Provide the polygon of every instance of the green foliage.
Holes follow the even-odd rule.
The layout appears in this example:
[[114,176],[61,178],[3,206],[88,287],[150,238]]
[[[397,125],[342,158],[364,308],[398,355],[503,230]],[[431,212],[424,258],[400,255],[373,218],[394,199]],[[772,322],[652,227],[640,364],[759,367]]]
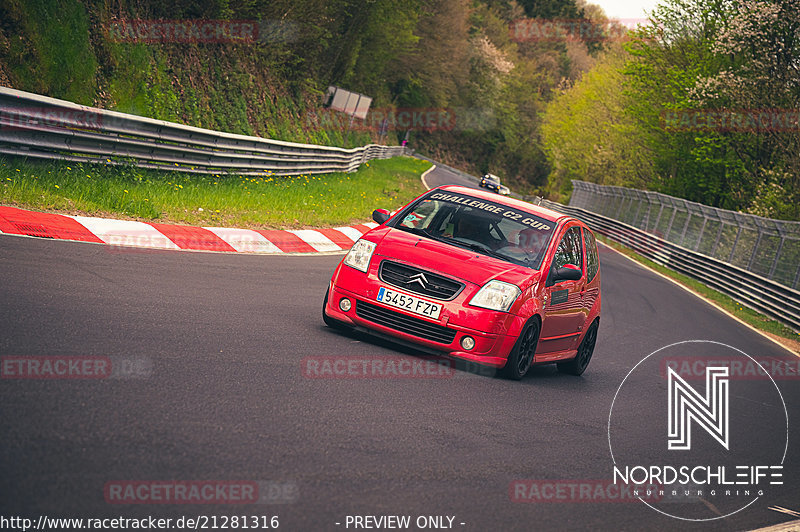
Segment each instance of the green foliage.
[[653,15],[655,26],[638,32],[628,48],[632,58],[623,69],[631,101],[625,111],[636,119],[653,154],[655,174],[647,186],[665,193],[716,206],[735,209],[744,207],[745,197],[751,196],[755,184],[753,176],[739,158],[736,149],[749,149],[750,138],[711,129],[672,128],[665,122],[665,113],[674,112],[695,115],[702,110],[690,92],[698,79],[711,74],[720,68],[720,60],[711,51],[714,37],[722,26],[721,21],[730,16],[727,6],[720,2],[702,3],[694,1],[673,0],[659,7]]
[[84,6],[76,0],[13,0],[0,5],[0,24],[16,29],[7,36],[9,45],[6,53],[0,52],[0,63],[6,62],[11,77],[20,80],[22,85],[35,92],[84,104],[92,105],[96,86],[95,72],[97,65],[89,38],[89,20]]
[[780,218],[800,219],[800,138],[796,131],[757,127],[740,129],[706,123],[706,118],[714,113],[774,109],[792,110],[800,106],[800,76],[796,67],[800,44],[796,38],[800,17],[792,0],[772,0],[767,2],[720,0],[664,0],[651,16],[652,25],[635,31],[623,54],[608,47],[592,70],[548,105],[543,127],[544,145],[553,167],[548,186],[552,196],[564,198],[569,190],[570,178],[651,189],[705,204]]
[[542,129],[544,149],[553,166],[548,183],[548,195],[562,201],[568,198],[571,191],[571,180],[575,179],[610,185],[644,187],[654,179],[651,149],[641,141],[645,133],[634,118],[625,111],[634,103],[631,95],[620,90],[624,76],[620,70],[630,57],[617,46],[605,53],[593,69],[585,74],[575,85],[557,95],[548,105],[544,116]]

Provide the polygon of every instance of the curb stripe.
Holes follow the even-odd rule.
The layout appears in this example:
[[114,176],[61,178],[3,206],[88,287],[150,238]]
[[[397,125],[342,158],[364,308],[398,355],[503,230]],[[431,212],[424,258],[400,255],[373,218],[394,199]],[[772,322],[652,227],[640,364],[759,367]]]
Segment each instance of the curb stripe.
[[256,230],[261,234],[278,247],[282,252],[299,253],[312,253],[316,251],[313,247],[308,244],[302,239],[296,235],[287,231],[277,230]]
[[218,236],[237,251],[242,252],[279,253],[282,251],[262,235],[254,230],[234,228],[204,227]]
[[102,243],[104,242],[73,218],[64,215],[27,211],[11,207],[0,207],[0,233],[15,234],[48,238],[64,239]]
[[11,234],[44,238],[91,242],[111,245],[176,250],[190,250],[224,252],[275,253],[306,253],[347,251],[364,234],[379,224],[370,222],[348,227],[290,230],[257,230],[216,227],[201,227],[111,219],[73,215],[35,212],[8,206],[0,206],[0,234]]
[[151,223],[149,224],[167,237],[182,249],[189,250],[199,250],[225,252],[235,252],[236,250],[217,235],[210,231],[201,227],[197,227],[166,224]]
[[353,227],[336,227],[335,230],[340,232],[344,234],[351,242],[347,247],[351,247],[353,243],[357,240],[363,235],[363,231]]
[[315,250],[320,252],[337,251],[341,251],[342,248],[337,245],[326,236],[318,231],[314,230],[293,230],[289,231],[302,239]]
[[331,229],[329,228],[317,229],[321,233],[335,244],[342,250],[351,248],[355,241],[343,232],[335,228]]
[[107,244],[129,246],[166,249],[180,249],[176,244],[152,226],[143,222],[78,216],[71,216],[78,222],[101,240]]

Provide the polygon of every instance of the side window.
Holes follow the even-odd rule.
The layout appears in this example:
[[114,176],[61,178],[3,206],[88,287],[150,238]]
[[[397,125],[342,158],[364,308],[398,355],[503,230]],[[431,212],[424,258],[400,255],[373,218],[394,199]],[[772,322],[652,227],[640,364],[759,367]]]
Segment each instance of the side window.
[[580,227],[572,227],[567,231],[559,244],[555,253],[554,262],[556,268],[562,267],[568,264],[572,264],[581,269],[583,268],[582,255],[582,245]]
[[435,212],[437,206],[435,201],[425,200],[415,207],[414,211],[405,216],[400,225],[410,228],[418,228],[422,229],[427,228],[430,224],[433,218],[432,214]]
[[586,271],[587,279],[587,283],[593,280],[599,270],[599,260],[597,246],[595,238],[592,232],[587,229],[583,230],[586,245],[587,273]]

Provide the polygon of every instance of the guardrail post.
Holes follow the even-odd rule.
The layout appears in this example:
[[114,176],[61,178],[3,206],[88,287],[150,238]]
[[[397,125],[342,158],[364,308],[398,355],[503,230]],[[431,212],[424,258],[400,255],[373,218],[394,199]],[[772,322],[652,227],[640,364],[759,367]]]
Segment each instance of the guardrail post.
[[698,251],[700,243],[704,234],[704,232],[708,219],[704,212],[703,215],[703,220],[698,238],[696,242],[694,247],[694,251]]
[[781,239],[772,264],[767,278],[773,279],[774,275],[780,254],[784,245],[786,238],[785,236],[781,236]]
[[800,265],[798,265],[797,271],[794,279],[792,287],[796,289],[798,287],[798,283],[800,280]]
[[673,204],[672,209],[673,207],[673,212],[670,219],[668,226],[665,232],[665,239],[669,241],[670,241],[670,234],[673,223],[677,213],[677,207]]
[[652,230],[654,233],[657,229],[664,209],[664,204],[660,202],[659,203],[660,207],[659,212]]
[[737,234],[733,245],[728,259],[727,262],[732,263],[734,256],[735,251],[741,234],[743,229],[741,225],[739,225],[738,228]]
[[646,217],[643,221],[643,225],[642,229],[646,231],[650,230],[649,229],[649,225],[651,221],[652,212],[652,208],[653,204],[650,199],[649,194],[647,197],[647,202],[648,204]]
[[759,246],[762,238],[762,231],[759,229],[756,242],[751,253],[748,263],[747,270],[752,272],[752,266]]
[[639,214],[641,211],[643,200],[640,196],[638,199],[639,200],[639,204],[635,215],[634,216],[633,222],[635,222],[631,225],[635,225],[640,226],[641,224],[642,223],[638,222],[639,218]]
[[686,233],[688,229],[689,223],[693,215],[689,211],[687,208],[687,218],[682,231],[681,236],[680,245],[683,246],[684,244]]
[[716,251],[718,247],[721,237],[722,232],[726,224],[723,222],[721,218],[719,220],[720,224],[718,232],[715,241],[714,245],[710,253],[712,257],[716,256]]

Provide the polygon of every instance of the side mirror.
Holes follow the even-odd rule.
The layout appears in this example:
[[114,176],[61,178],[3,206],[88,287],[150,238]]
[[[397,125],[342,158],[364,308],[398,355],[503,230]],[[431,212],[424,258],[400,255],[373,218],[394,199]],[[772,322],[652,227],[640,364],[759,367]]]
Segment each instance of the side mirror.
[[559,268],[555,268],[555,264],[551,267],[546,284],[546,286],[551,286],[557,282],[565,280],[574,280],[572,281],[580,280],[582,276],[582,272],[580,268],[572,264],[567,264],[564,266]]
[[390,217],[389,211],[385,209],[377,209],[373,211],[372,216],[373,220],[378,223],[381,224],[385,223]]
[[581,269],[576,266],[571,264],[568,264],[560,268],[557,268],[555,272],[555,281],[568,280],[578,280],[582,277],[582,273]]

